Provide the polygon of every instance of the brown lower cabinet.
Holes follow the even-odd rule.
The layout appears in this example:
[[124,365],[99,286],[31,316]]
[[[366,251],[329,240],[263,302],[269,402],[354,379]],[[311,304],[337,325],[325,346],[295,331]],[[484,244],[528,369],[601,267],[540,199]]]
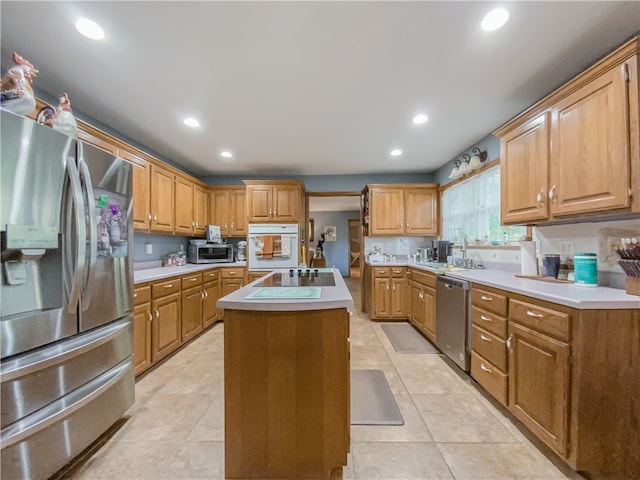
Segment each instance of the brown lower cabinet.
[[[219,269],[221,281],[220,286],[220,297],[223,297],[241,288],[244,284],[245,273],[243,268],[233,267],[223,267]],[[220,319],[224,319],[224,309],[220,308],[218,314]]]
[[148,284],[140,287],[136,287],[134,291],[134,309],[133,314],[134,336],[134,365],[135,375],[137,375],[151,366],[151,329],[153,318],[151,310],[151,288]]
[[[220,268],[212,268],[202,272],[136,285],[134,291],[134,309],[133,313],[134,333],[134,353],[135,375],[140,374],[184,344],[190,341],[221,318],[216,303],[221,296],[220,281]],[[243,269],[235,268],[236,274],[242,275]]]
[[205,329],[214,324],[220,318],[218,314],[218,309],[216,305],[217,300],[220,298],[220,287],[219,274],[217,270],[204,273],[204,280],[203,291],[204,295],[203,308],[203,328]]
[[181,294],[180,279],[176,277],[172,280],[160,282],[152,284],[152,308],[154,317],[152,325],[152,362],[155,363],[172,352],[181,345]]
[[436,320],[435,313],[435,283],[436,279],[434,274],[421,271],[412,268],[410,272],[411,278],[411,293],[410,308],[411,314],[409,318],[412,324],[432,341],[435,341],[435,324]]
[[203,318],[204,302],[205,296],[202,287],[202,273],[195,274],[182,278],[182,305],[181,342],[183,343],[199,334],[203,329]]
[[576,471],[586,472],[590,478],[640,478],[640,350],[640,309],[612,310],[580,310],[514,293],[474,284],[472,290],[472,339],[471,376],[501,403],[532,432],[558,454]]
[[370,288],[371,294],[369,298],[370,303],[368,310],[371,319],[387,319],[396,320],[408,318],[409,302],[409,284],[405,267],[371,267],[371,272],[368,276],[372,279]]

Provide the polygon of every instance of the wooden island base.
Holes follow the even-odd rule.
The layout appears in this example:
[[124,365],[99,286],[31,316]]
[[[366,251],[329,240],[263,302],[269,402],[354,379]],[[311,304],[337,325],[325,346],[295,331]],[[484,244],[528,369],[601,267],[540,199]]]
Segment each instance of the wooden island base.
[[225,421],[225,479],[342,479],[342,466],[346,465],[350,444],[350,408],[349,315],[346,308],[307,311],[254,311],[225,309],[224,327]]

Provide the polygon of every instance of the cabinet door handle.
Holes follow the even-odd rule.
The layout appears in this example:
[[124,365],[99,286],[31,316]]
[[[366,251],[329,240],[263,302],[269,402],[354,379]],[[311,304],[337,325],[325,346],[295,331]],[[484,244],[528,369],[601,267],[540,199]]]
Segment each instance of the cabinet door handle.
[[195,225],[197,228],[199,225],[199,224],[196,220]]
[[424,297],[424,292],[422,291],[420,291],[418,297],[420,298],[418,299],[423,299]]
[[149,323],[151,323],[153,319],[153,317],[151,313],[152,312],[147,312],[148,314],[148,319]]
[[134,298],[137,298],[138,294],[136,291],[134,294]]
[[386,290],[389,290],[389,285],[387,282],[386,286]]
[[205,292],[201,291],[201,299],[204,300],[205,298],[204,293]]
[[227,224],[225,221],[224,226],[225,230],[227,228]]
[[543,187],[537,195],[537,199],[536,197],[537,202],[543,205],[544,205],[544,189]]
[[490,342],[493,340],[491,338],[486,336],[482,334],[481,333],[480,337],[483,341]]
[[508,348],[510,351],[512,347],[512,337],[514,336],[510,335],[506,342],[507,349]]
[[487,301],[492,301],[493,299],[492,297],[483,295],[482,294],[481,299]]
[[555,195],[554,192],[556,185],[553,185],[549,191],[548,195],[549,199],[553,200]]
[[480,319],[486,322],[492,322],[492,319],[491,318],[484,315],[480,315]]
[[276,216],[277,216],[277,211],[275,210],[273,210],[273,215]]
[[165,289],[170,288],[174,287],[173,286],[173,284],[169,284],[164,286]]
[[205,299],[208,298],[208,291],[204,291],[204,295],[205,295],[204,297]]
[[269,214],[270,216],[273,215],[273,210],[271,207],[269,210]]
[[394,290],[396,289],[395,284],[392,286],[393,291]]
[[232,231],[234,228],[234,224],[232,221],[230,229],[231,227]]
[[480,368],[484,371],[488,373],[492,373],[492,370],[484,365],[485,364],[481,363]]
[[153,217],[153,219],[156,223],[157,221],[157,214],[154,214]]
[[159,319],[159,312],[156,308],[155,310],[155,315],[156,319]]
[[193,281],[197,281],[197,278],[191,278],[190,281],[195,282]]
[[147,219],[150,220],[152,219],[152,216],[150,212],[147,212]]
[[544,318],[544,315],[528,310],[526,312],[527,316],[537,318]]

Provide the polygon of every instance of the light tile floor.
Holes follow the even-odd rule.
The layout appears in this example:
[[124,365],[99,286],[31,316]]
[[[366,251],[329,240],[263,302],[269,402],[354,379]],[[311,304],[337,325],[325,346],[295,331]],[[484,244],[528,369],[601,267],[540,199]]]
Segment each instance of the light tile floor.
[[[536,448],[526,436],[481,393],[467,377],[437,354],[397,354],[379,325],[370,321],[364,313],[354,313],[351,322],[351,369],[376,368],[385,372],[405,421],[404,426],[352,426],[349,464],[344,470],[344,479],[455,479],[459,480],[496,479],[535,479],[539,480],[582,479],[557,458]],[[62,478],[86,480],[110,479],[117,480],[142,479],[224,479],[223,324],[217,324],[159,366],[142,377],[136,384],[136,403],[127,414],[128,420],[109,438],[101,441],[94,452],[63,474]],[[346,279],[358,310],[360,303],[359,279]]]

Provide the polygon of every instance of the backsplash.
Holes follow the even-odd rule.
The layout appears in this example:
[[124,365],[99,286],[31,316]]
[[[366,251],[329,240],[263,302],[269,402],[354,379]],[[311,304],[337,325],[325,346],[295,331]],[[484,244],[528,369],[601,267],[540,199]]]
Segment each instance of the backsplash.
[[395,237],[370,236],[364,236],[364,254],[367,255],[370,253],[381,253],[387,255],[395,255],[397,256],[412,255],[416,253],[418,248],[430,246],[432,241],[437,240],[437,237]]

